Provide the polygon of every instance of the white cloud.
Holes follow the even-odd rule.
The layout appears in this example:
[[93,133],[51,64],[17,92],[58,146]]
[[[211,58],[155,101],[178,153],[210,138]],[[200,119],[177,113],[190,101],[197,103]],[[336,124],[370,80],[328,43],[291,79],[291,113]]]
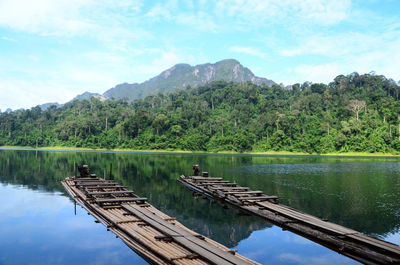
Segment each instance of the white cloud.
[[28,58],[33,61],[36,62],[38,62],[40,60],[39,57],[33,55],[29,55]]
[[11,79],[5,80],[0,78],[0,105],[3,112],[7,108],[12,108],[13,110],[21,108],[30,108],[39,104],[48,103],[50,98],[52,103],[53,102],[63,103],[73,98],[76,94],[68,87],[61,83],[45,82],[38,82],[26,81]]
[[163,71],[171,67],[176,64],[184,62],[189,63],[193,62],[193,58],[183,56],[173,51],[168,51],[166,52],[162,52],[160,56],[151,61],[151,63],[144,65],[139,65],[134,67],[133,70],[138,74],[144,74],[148,76],[152,76],[160,74]]
[[331,57],[345,56],[353,54],[361,54],[381,47],[386,43],[384,34],[377,35],[354,32],[336,33],[328,32],[329,35],[317,34],[313,33],[309,34],[298,34],[297,38],[298,40],[294,47],[280,49],[279,53],[284,56],[291,57],[291,56],[312,55],[321,55]]
[[[304,18],[308,20],[317,22],[328,25],[335,24],[344,20],[348,17],[350,11],[351,5],[351,1],[349,0],[332,1],[326,0],[307,0],[305,1],[288,1],[290,6],[291,4],[295,7],[292,11],[298,10],[300,17]],[[296,9],[296,2],[298,5]]]
[[255,48],[249,47],[237,46],[233,46],[229,48],[229,51],[237,53],[241,53],[254,56],[263,58],[266,57],[266,54],[262,52]]
[[[132,14],[136,14],[140,10],[142,3],[140,0],[111,2],[107,1],[83,0],[37,0],[33,1],[25,0],[2,0],[0,3],[0,26],[30,33],[38,34],[42,35],[69,36],[100,33],[107,25],[114,26],[118,24],[119,20],[128,18],[132,19]],[[124,17],[118,14],[113,14],[116,12],[127,12]]]
[[[296,35],[297,42],[292,44],[289,47],[277,48],[279,54],[295,62],[303,61],[303,63],[295,67],[291,68],[292,73],[291,78],[294,79],[285,81],[302,82],[307,81],[328,83],[339,74],[348,74],[355,72],[362,74],[374,71],[378,74],[384,75],[395,80],[400,80],[400,72],[398,69],[398,63],[400,60],[400,53],[398,52],[400,45],[400,30],[399,23],[389,19],[386,21],[380,21],[380,25],[375,28],[369,28],[363,31],[355,32],[351,31],[338,33],[330,31],[317,33],[301,32]],[[317,61],[320,63],[304,63],[305,60],[309,61]]]
[[16,44],[17,40],[14,39],[6,36],[2,36],[1,39],[6,41],[15,42]]
[[151,18],[155,20],[158,20],[162,18],[170,20],[172,16],[170,12],[170,8],[167,8],[167,5],[156,4],[156,5],[151,8],[145,15],[145,17],[147,17]]
[[24,31],[31,33],[37,33],[45,35],[60,34],[67,34],[87,32],[87,31],[94,26],[89,21],[79,18],[79,10],[91,6],[90,0],[62,0],[58,1],[46,0],[29,1],[25,0],[4,0],[0,2],[0,25],[14,29]]
[[209,15],[209,10],[203,9],[198,10],[194,9],[194,4],[190,1],[186,1],[184,2],[189,9],[190,10],[183,11],[178,8],[177,1],[172,0],[161,4],[159,3],[154,6],[143,16],[149,18],[153,21],[158,21],[163,19],[169,21],[192,28],[192,29],[211,32],[216,32],[218,27],[216,23],[214,22],[214,18]]
[[183,25],[185,25],[194,29],[211,32],[217,32],[218,27],[216,23],[212,20],[214,19],[207,14],[209,13],[203,12],[196,12],[198,13],[179,14],[174,18],[177,22]]
[[[295,67],[294,71],[301,80],[300,82],[308,81],[315,83],[328,83],[332,81],[338,74],[343,74],[343,68],[336,63],[327,63],[329,64],[311,65],[300,65]],[[295,82],[299,82],[292,80]]]
[[327,83],[331,82],[337,75],[344,74],[349,74],[353,72],[357,72],[360,74],[364,74],[373,71],[377,74],[381,74],[396,81],[400,80],[400,72],[398,69],[398,63],[400,60],[400,55],[398,51],[400,44],[400,33],[398,38],[394,40],[378,42],[381,47],[373,47],[370,49],[357,49],[356,46],[346,51],[340,51],[340,44],[337,51],[332,50],[333,54],[337,53],[339,57],[333,57],[328,63],[314,64],[302,64],[288,70],[292,79],[284,82],[286,84],[291,84],[297,82],[310,81],[316,83],[318,82]]
[[220,0],[217,4],[217,8],[216,12],[221,16],[226,14],[229,16],[236,17],[244,23],[275,23],[277,20],[280,23],[294,20],[304,23],[317,23],[327,25],[335,24],[344,20],[347,18],[351,5],[350,0],[340,0],[336,1],[322,0],[308,0],[304,1],[290,0],[254,0],[250,1],[238,0]]

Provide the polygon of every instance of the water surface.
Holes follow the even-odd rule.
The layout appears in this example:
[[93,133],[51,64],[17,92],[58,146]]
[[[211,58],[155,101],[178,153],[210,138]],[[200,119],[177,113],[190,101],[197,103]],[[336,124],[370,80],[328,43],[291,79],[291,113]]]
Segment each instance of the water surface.
[[30,151],[0,150],[0,264],[148,264],[142,258],[132,251],[101,224],[94,223],[94,218],[78,205],[75,216],[73,201],[64,190],[59,181],[74,174],[74,164],[89,164],[91,171],[102,177],[109,175],[109,163],[113,164],[113,178],[118,182],[127,186],[140,196],[147,197],[150,203],[170,216],[175,217],[186,226],[231,248],[236,249],[242,254],[263,264],[358,264],[352,260],[301,237],[272,225],[258,217],[244,215],[208,200],[193,197],[191,192],[175,181],[180,174],[190,174],[192,165],[197,164],[211,175],[224,178],[280,198],[280,202],[300,210],[376,237],[400,244],[400,172],[400,160],[393,158],[345,158],[244,156],[188,154],[149,154],[90,152]]

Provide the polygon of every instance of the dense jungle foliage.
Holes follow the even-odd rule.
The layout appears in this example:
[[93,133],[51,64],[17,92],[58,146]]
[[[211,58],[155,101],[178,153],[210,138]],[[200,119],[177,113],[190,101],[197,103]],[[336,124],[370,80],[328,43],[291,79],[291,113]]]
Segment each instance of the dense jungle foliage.
[[339,75],[329,85],[308,83],[296,84],[289,89],[278,86],[258,86],[251,83],[230,83],[219,81],[197,88],[189,88],[172,93],[152,95],[132,102],[111,100],[101,101],[95,98],[89,100],[69,102],[60,108],[51,107],[43,112],[40,107],[0,114],[0,145],[25,146],[64,146],[69,147],[151,149],[207,151],[213,152],[224,151],[286,151],[316,153],[341,152],[367,152],[400,153],[400,105],[399,98],[400,86],[394,81],[378,75],[353,73],[347,76]]

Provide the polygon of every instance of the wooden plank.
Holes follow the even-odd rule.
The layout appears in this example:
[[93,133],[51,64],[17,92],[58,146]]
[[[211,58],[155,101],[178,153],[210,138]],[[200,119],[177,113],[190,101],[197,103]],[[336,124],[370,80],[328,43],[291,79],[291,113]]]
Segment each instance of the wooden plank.
[[392,243],[384,241],[369,237],[363,234],[359,233],[355,234],[351,234],[347,236],[356,240],[361,241],[367,244],[377,246],[391,252],[397,252],[400,256],[400,246],[392,244]]
[[123,198],[105,199],[96,199],[95,201],[98,203],[106,203],[123,202],[129,202],[144,201],[142,202],[147,201],[147,198],[133,197],[135,198]]
[[[249,188],[247,187],[208,187],[208,189],[213,190],[249,190]],[[198,188],[202,188],[204,187],[200,187]]]
[[227,191],[229,192],[225,192],[225,194],[239,194],[237,195],[245,194],[243,195],[248,194],[263,194],[263,191]]
[[[254,203],[260,208],[248,205],[239,205],[240,201],[263,199],[277,199],[277,196],[246,196],[248,194],[260,194],[258,193],[251,193],[251,191],[241,191],[238,193],[226,187],[205,186],[199,185],[181,176],[181,181],[187,184],[188,188],[200,190],[200,193],[207,194],[208,196],[222,199],[226,202],[239,208],[265,218],[285,228],[295,232],[332,249],[338,252],[363,263],[380,264],[400,264],[400,246],[362,234],[356,231],[336,224],[325,221],[287,206],[276,204],[272,202],[264,201]],[[242,197],[225,196],[228,195],[240,195],[242,194],[246,195]],[[235,187],[242,188],[248,189],[247,187]]]
[[[213,255],[217,255],[229,261],[233,264],[249,264],[247,263],[243,263],[243,261],[232,255],[215,247],[209,245],[203,240],[199,239],[197,235],[192,234],[170,223],[166,222],[145,209],[136,206],[128,205],[135,209],[145,216],[140,217],[144,219],[149,218],[154,221],[161,225],[160,229],[165,229],[166,226],[172,234],[171,236],[174,240],[178,242],[183,240],[183,244],[186,248],[189,242],[191,246],[190,250],[201,255],[199,252],[204,251],[201,248],[203,248],[208,251],[212,251]],[[207,253],[203,253],[202,257],[203,256],[208,254]],[[197,249],[198,251],[197,253],[193,248]],[[175,232],[176,236],[172,236]],[[198,246],[192,244],[193,242]],[[241,263],[237,263],[238,260]],[[225,264],[225,262],[222,263],[221,264]],[[220,264],[220,263],[216,263],[216,264]],[[201,247],[200,249],[197,248]]]
[[[98,178],[77,178],[72,181],[77,182],[91,182],[104,181]],[[111,181],[110,179],[109,181]]]
[[301,212],[282,205],[265,202],[261,202],[256,204],[269,209],[280,214],[297,220],[301,222],[307,223],[311,225],[316,226],[322,229],[330,231],[342,235],[351,234],[357,231],[349,229],[339,225],[323,221],[318,218]]
[[206,183],[199,183],[201,184],[197,184],[195,185],[202,186],[209,186],[213,185],[224,186],[231,187],[235,187],[238,185],[234,183],[208,183],[210,184]]
[[198,184],[203,183],[217,183],[215,184],[222,183],[229,183],[234,184],[229,181],[213,180],[198,180],[195,182],[196,184],[200,183]]
[[75,183],[80,182],[89,182],[87,183],[96,182],[112,183],[116,183],[115,182],[114,180],[106,180],[98,178],[92,178],[88,179],[75,179],[74,181]]
[[104,192],[87,192],[87,194],[92,195],[104,195],[121,194],[134,194],[134,192],[132,191],[106,191]]
[[206,177],[192,176],[191,179],[198,180],[223,180],[223,178],[219,177]]
[[278,197],[276,196],[256,196],[252,197],[250,196],[248,197],[237,197],[237,199],[242,200],[265,200],[274,199],[278,199]]
[[[85,196],[84,192],[89,189],[84,186],[79,186],[75,184],[67,179],[63,185],[75,200],[79,203],[91,214],[101,222],[109,229],[115,233],[131,248],[146,258],[150,259],[151,263],[164,264],[216,264],[229,265],[236,264],[240,265],[249,264],[259,264],[236,254],[231,254],[227,248],[188,229],[174,219],[162,213],[149,204],[142,208],[143,204],[135,204],[130,200],[142,200],[146,198],[135,197],[129,198],[125,197],[121,198],[97,198],[97,200]],[[116,192],[120,195],[124,193],[136,196],[132,191],[93,191],[89,193],[104,195],[111,195]],[[126,206],[132,207],[142,216],[140,217],[130,211],[126,210]],[[156,238],[160,239],[172,237],[172,242],[157,241]],[[112,206],[103,205],[105,202],[117,202]],[[160,227],[158,229],[153,226],[154,223]],[[102,189],[103,187],[89,188],[92,189]],[[197,249],[196,253],[190,249]],[[147,220],[142,219],[143,215]]]
[[96,182],[94,183],[78,183],[75,185],[80,186],[88,187],[97,186],[115,186],[119,184],[115,183],[106,183],[100,182]]
[[176,242],[180,243],[187,248],[210,261],[216,264],[250,264],[244,261],[229,253],[223,251],[206,243],[202,240],[182,229],[164,220],[145,209],[133,206],[134,205],[123,205],[123,208],[131,212],[137,216],[169,236],[175,240]]
[[103,188],[126,188],[126,186],[116,185],[103,184],[101,185],[87,185],[83,186],[82,184],[82,187],[90,189]]
[[92,181],[94,182],[76,182],[76,185],[82,186],[86,186],[101,185],[117,185],[117,183],[113,182],[108,182],[96,181],[98,182]]

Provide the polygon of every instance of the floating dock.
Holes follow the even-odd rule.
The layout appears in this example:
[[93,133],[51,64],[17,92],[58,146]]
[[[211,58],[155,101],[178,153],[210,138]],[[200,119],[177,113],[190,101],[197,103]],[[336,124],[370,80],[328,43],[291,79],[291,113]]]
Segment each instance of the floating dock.
[[193,176],[189,177],[182,176],[177,180],[182,184],[195,192],[237,208],[245,212],[259,216],[284,229],[293,232],[360,262],[367,264],[400,264],[400,246],[368,236],[356,231],[318,218],[299,211],[287,206],[279,204],[278,197],[265,195],[262,191],[253,191],[246,187],[241,187],[235,183],[223,180],[222,178]]
[[236,253],[236,251],[228,248],[185,227],[175,219],[166,215],[148,203],[146,198],[139,197],[125,187],[110,180],[105,180],[97,177],[79,178],[72,177],[64,180],[62,184],[71,196],[84,208],[100,222],[120,238],[133,250],[149,262],[153,264],[195,264],[252,265],[259,264]]

